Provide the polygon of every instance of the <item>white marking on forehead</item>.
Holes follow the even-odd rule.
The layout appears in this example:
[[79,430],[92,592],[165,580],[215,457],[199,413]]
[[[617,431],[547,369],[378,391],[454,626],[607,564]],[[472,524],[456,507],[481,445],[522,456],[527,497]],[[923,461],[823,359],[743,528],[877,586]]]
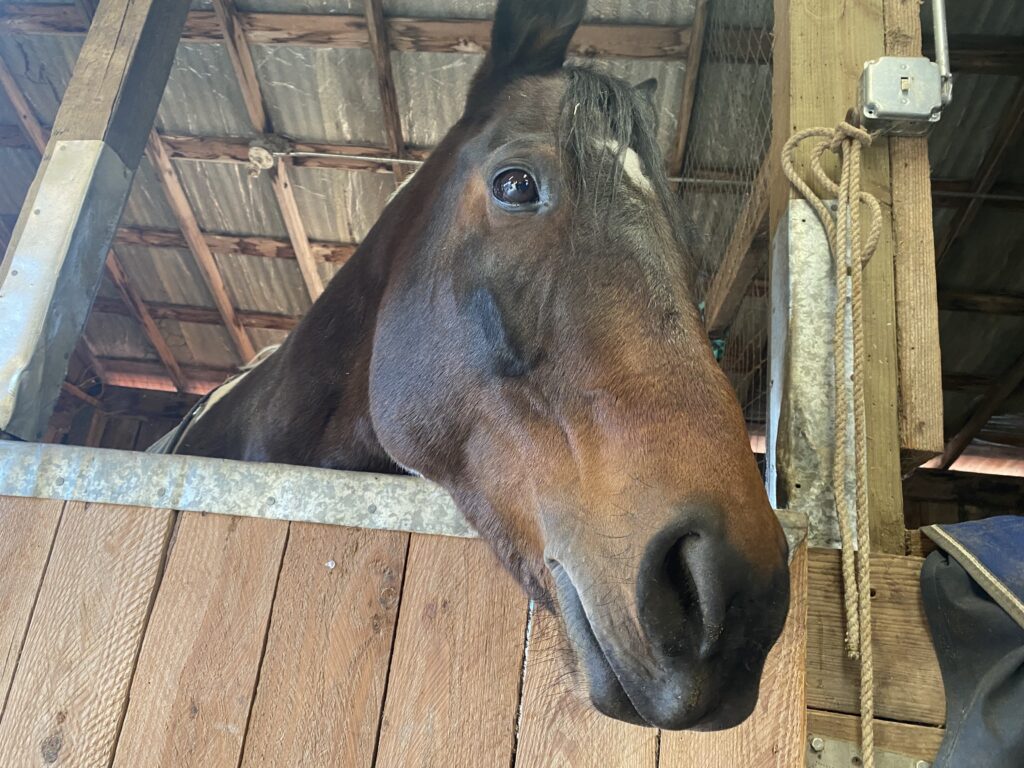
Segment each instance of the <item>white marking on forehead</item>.
[[[622,156],[623,170],[626,176],[637,188],[646,193],[650,193],[654,190],[649,179],[644,173],[638,153],[628,146]],[[619,157],[621,152],[621,143],[611,139],[607,139],[600,143],[615,157]]]

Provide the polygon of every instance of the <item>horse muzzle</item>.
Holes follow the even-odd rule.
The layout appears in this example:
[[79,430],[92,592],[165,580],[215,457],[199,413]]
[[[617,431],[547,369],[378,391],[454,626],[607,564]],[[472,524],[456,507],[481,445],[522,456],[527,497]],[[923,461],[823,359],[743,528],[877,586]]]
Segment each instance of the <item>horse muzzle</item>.
[[777,564],[751,563],[714,530],[706,514],[684,514],[650,538],[635,574],[634,590],[622,590],[623,577],[600,573],[600,558],[580,557],[575,546],[576,557],[549,560],[565,629],[594,708],[608,716],[635,724],[671,730],[720,730],[744,722],[756,705],[761,674],[769,650],[781,633],[789,604],[789,576],[783,537]]

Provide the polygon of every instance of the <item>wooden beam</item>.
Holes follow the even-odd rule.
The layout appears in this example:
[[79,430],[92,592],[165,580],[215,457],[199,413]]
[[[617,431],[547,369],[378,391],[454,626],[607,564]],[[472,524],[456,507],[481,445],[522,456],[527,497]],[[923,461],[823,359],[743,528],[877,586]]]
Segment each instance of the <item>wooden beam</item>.
[[149,140],[147,154],[156,171],[170,208],[193,255],[242,362],[247,362],[255,356],[255,350],[233,307],[215,259],[206,242],[198,225],[184,189],[159,136],[153,131]]
[[[955,34],[947,36],[952,72],[960,74],[979,74],[1013,76],[1024,76],[1024,38],[1005,35],[980,35]],[[934,42],[930,34],[925,36],[923,44],[923,55],[934,60]]]
[[[221,325],[222,321],[219,312],[215,308],[167,303],[150,302],[147,306],[152,316],[157,319],[173,320],[178,322],[209,325]],[[238,310],[236,314],[246,328],[257,328],[290,331],[298,324],[301,318],[296,316],[266,312]],[[113,314],[121,316],[131,316],[133,309],[123,300],[101,296],[97,296],[92,311],[104,314]]]
[[186,379],[172,351],[137,289],[127,273],[113,249],[107,253],[106,267],[107,273],[134,317],[141,325],[144,333],[178,389],[183,391],[186,386]]
[[[202,237],[210,250],[216,253],[229,253],[268,258],[296,259],[295,251],[289,241],[272,237],[217,234],[202,232]],[[117,231],[116,242],[121,244],[159,248],[188,248],[188,242],[181,233],[161,230],[122,227]],[[359,246],[355,243],[332,243],[321,241],[310,241],[310,249],[315,260],[341,265],[348,261]]]
[[993,380],[991,377],[978,375],[970,373],[943,373],[943,389],[947,391],[975,391],[984,390],[992,386]]
[[955,311],[1016,316],[1024,316],[1024,295],[1020,294],[976,292],[944,289],[939,292],[938,297],[939,308],[946,311]]
[[[107,274],[134,310],[134,316],[142,327],[143,331],[167,369],[172,380],[180,386],[184,381],[180,369],[165,339],[146,309],[145,305],[112,248],[107,255],[105,266]],[[40,123],[2,59],[0,59],[0,84],[17,111],[23,132],[42,157],[45,153],[50,134]],[[95,11],[95,4],[90,0],[80,0],[80,9],[90,21]]]
[[[405,148],[396,88],[391,63],[391,45],[389,39],[389,32],[384,19],[382,0],[364,0],[364,8],[367,32],[375,63],[378,85],[389,149],[395,157],[403,158],[405,154]],[[392,166],[396,184],[399,184],[409,175],[401,163],[396,163]]]
[[751,282],[767,256],[766,247],[754,247],[755,237],[763,228],[768,213],[769,199],[769,158],[765,158],[752,183],[749,193],[739,214],[727,247],[709,287],[705,301],[705,322],[710,335],[721,336],[732,323]]
[[279,157],[272,178],[272,184],[300,271],[311,300],[316,301],[324,290],[324,285],[311,250],[307,234],[297,204],[289,174],[289,160]]
[[1024,497],[1024,477],[994,475],[935,469],[918,469],[904,481],[905,498],[917,501],[971,505],[1003,513],[1022,514],[1020,500]]
[[949,469],[970,443],[977,436],[1000,407],[1024,382],[1024,355],[1021,355],[1006,373],[993,383],[977,406],[965,425],[948,441],[939,462],[939,469]]
[[[898,383],[897,407],[902,471],[924,463],[940,453],[943,447],[943,408],[938,307],[936,299],[936,269],[927,138],[892,137],[889,142],[889,163],[891,176],[892,230]],[[885,43],[887,56],[912,57],[921,55],[920,4],[915,0],[885,0]]]
[[[100,358],[106,372],[104,380],[108,385],[133,389],[169,392],[175,392],[176,388],[159,362],[142,360],[109,358]],[[228,378],[238,372],[238,368],[224,367],[201,366],[185,364],[182,368],[188,383],[183,393],[201,395],[207,393],[221,384]]]
[[[242,12],[237,15],[251,44],[278,44],[348,48],[369,48],[371,44],[363,15],[262,13]],[[623,24],[584,24],[579,28],[570,45],[570,55],[583,57],[680,60],[686,58],[690,45],[689,26],[670,26]],[[394,50],[461,53],[483,53],[489,48],[491,20],[389,17],[386,21],[388,37]],[[9,3],[0,16],[0,32],[16,34],[80,34],[86,29],[82,17],[70,6],[39,6],[21,3]],[[193,10],[188,17],[182,38],[191,42],[222,43],[221,27],[215,12]]]
[[[997,178],[1003,170],[1007,154],[1020,137],[1024,126],[1024,78],[1021,78],[1000,125],[972,183],[970,192],[982,195],[991,190]],[[936,249],[937,264],[941,264],[950,251],[955,241],[970,227],[980,210],[983,200],[979,196],[970,199],[957,213],[947,227]]]
[[49,139],[28,108],[18,112],[29,139],[43,158],[18,220],[9,258],[5,258],[5,291],[0,300],[0,314],[11,319],[7,346],[0,357],[0,379],[7,394],[0,398],[0,425],[30,440],[41,437],[60,392],[72,350],[82,335],[91,302],[98,288],[110,243],[127,197],[171,67],[188,8],[188,0],[108,0],[100,8],[75,63],[74,73],[65,91]]
[[24,96],[13,75],[1,56],[0,59],[0,84],[12,105],[19,121],[21,130],[40,155],[44,154],[49,138],[49,132],[44,129],[36,117],[32,108]]
[[932,202],[934,207],[959,208],[969,199],[979,199],[985,206],[1015,210],[1024,210],[1024,185],[1011,183],[994,183],[989,191],[984,193],[972,191],[973,180],[932,179]]
[[255,67],[246,37],[244,25],[239,17],[233,0],[212,0],[213,8],[222,32],[224,43],[241,90],[244,103],[252,125],[259,133],[265,133],[271,130]]
[[[816,126],[836,126],[856,103],[859,76],[865,61],[876,59],[885,53],[885,23],[884,0],[864,0],[853,5],[823,4],[813,0],[774,0],[776,41],[773,52],[773,146],[769,156],[772,164],[770,213],[771,231],[786,217],[791,197],[798,196],[781,171],[781,147],[794,132]],[[863,324],[865,347],[864,374],[865,385],[868,507],[873,547],[878,552],[903,553],[904,546],[898,406],[898,372],[891,200],[891,179],[888,140],[880,137],[862,154],[862,189],[876,196],[882,207],[882,235],[876,252],[864,270]],[[809,166],[812,142],[807,142],[795,156],[795,168],[803,178],[813,179]],[[835,157],[823,157],[827,171],[835,177],[837,166]],[[797,446],[803,438],[797,434],[788,437]],[[827,197],[827,193],[813,184],[818,194]],[[831,325],[824,331],[831,337]]]
[[690,126],[692,119],[705,34],[707,25],[708,0],[697,0],[691,36],[691,45],[686,60],[683,90],[679,111],[677,130],[669,166],[669,176],[682,175]]
[[[260,133],[272,132],[273,127],[265,107],[260,85],[247,40],[244,27],[238,16],[233,0],[213,0],[214,9],[222,28],[224,40],[253,128]],[[323,291],[324,286],[316,266],[287,171],[285,159],[281,159],[272,178],[272,186],[294,250],[300,271],[311,300],[315,301]]]
[[103,410],[103,404],[97,399],[87,393],[79,387],[65,380],[61,386],[62,391],[75,398],[99,410]]

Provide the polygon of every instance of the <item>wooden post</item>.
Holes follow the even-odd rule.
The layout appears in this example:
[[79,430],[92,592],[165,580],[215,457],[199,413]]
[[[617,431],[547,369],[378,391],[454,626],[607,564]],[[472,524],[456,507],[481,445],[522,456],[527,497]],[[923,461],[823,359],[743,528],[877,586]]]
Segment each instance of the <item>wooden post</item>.
[[[856,103],[859,76],[864,63],[885,54],[884,0],[865,0],[852,4],[821,3],[816,0],[775,0],[776,37],[773,72],[773,122],[775,130],[771,152],[771,177],[770,224],[772,233],[788,218],[795,195],[781,171],[781,148],[790,135],[807,127],[836,126]],[[868,511],[875,551],[903,554],[904,546],[897,398],[897,359],[890,167],[888,141],[879,138],[863,154],[862,181],[864,189],[878,197],[883,213],[883,234],[877,251],[864,272],[865,396],[867,415]],[[792,461],[803,451],[801,433],[787,431],[792,425],[785,416],[797,409],[809,414],[814,410],[791,400],[784,389],[776,412],[784,418],[773,426],[781,450],[775,463],[784,498],[794,499],[820,478],[799,475],[800,467]],[[793,347],[781,349],[776,344],[772,354],[786,359],[777,361],[777,372],[798,375],[800,361],[792,359]],[[806,148],[797,155],[796,166],[804,178],[811,179],[808,165],[810,149]],[[831,322],[815,326],[809,331],[831,339]],[[811,513],[811,544],[815,543],[814,509]],[[800,276],[790,275],[790,285],[797,285]],[[834,158],[827,158],[833,173],[837,167]],[[831,414],[819,414],[831,422]],[[773,266],[780,254],[773,253]]]
[[159,104],[188,10],[188,0],[105,0],[96,14],[61,105],[44,157],[18,220],[0,279],[0,316],[4,317],[5,332],[0,340],[0,427],[31,441],[41,438],[63,381],[72,350],[82,332],[91,303],[97,291],[106,256]]
[[[889,142],[892,185],[893,242],[899,386],[898,412],[902,467],[904,471],[920,465],[943,450],[943,401],[936,279],[936,253],[934,241],[927,138],[893,137]],[[885,0],[885,30],[886,56],[921,56],[920,3],[916,0]]]

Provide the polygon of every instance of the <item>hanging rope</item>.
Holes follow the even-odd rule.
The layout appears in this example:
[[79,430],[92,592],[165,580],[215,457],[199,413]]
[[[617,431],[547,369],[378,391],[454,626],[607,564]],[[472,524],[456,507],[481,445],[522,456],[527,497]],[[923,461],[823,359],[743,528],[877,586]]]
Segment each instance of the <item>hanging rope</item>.
[[[833,349],[835,364],[835,405],[833,483],[842,549],[842,571],[846,624],[846,647],[850,656],[860,661],[861,748],[863,768],[874,768],[873,712],[874,708],[870,570],[870,536],[867,503],[864,388],[863,267],[875,252],[881,232],[881,210],[876,198],[861,190],[861,148],[871,145],[871,134],[844,121],[836,129],[812,128],[793,135],[783,148],[782,165],[787,178],[816,212],[825,229],[836,268],[836,306],[833,329]],[[810,166],[819,185],[838,200],[834,214],[794,169],[794,156],[801,142],[813,138],[823,139],[812,150]],[[846,496],[848,425],[847,382],[851,380],[854,418],[854,447],[855,506],[850,511]],[[829,150],[841,156],[841,172],[838,184],[826,174],[820,158]],[[852,315],[853,364],[850,372],[847,365],[847,301]],[[863,244],[860,215],[862,203],[870,208],[870,230]]]

